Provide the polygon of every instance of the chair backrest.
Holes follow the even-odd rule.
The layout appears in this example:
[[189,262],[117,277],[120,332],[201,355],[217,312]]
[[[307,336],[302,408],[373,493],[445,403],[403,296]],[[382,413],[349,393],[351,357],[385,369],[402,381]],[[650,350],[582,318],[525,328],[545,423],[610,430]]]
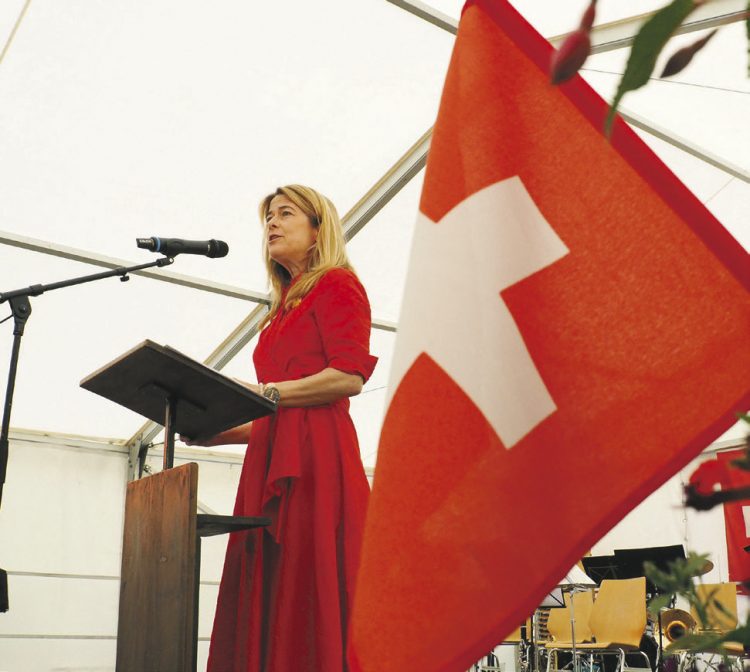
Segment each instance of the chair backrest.
[[593,607],[589,621],[592,632],[598,643],[611,642],[638,647],[647,623],[646,596],[646,581],[644,576],[639,578],[616,580],[603,580]]
[[[593,593],[589,591],[573,593],[573,610],[572,615],[575,620],[575,641],[579,643],[592,640],[592,634],[589,625],[589,620],[593,605]],[[554,641],[571,641],[572,635],[570,599],[569,594],[565,593],[565,607],[551,609],[547,624],[548,632]]]
[[586,642],[591,642],[593,638],[593,634],[590,625],[590,619],[594,603],[593,589],[580,592],[574,593],[573,598],[573,606],[575,621],[575,640],[577,643]]
[[[736,583],[724,583],[722,584],[697,584],[696,591],[698,598],[704,603],[710,599],[707,609],[707,623],[703,623],[695,608],[691,606],[691,614],[696,619],[699,629],[711,629],[725,632],[735,628],[738,623],[737,604]],[[717,607],[715,602],[719,602],[722,608]]]
[[563,607],[557,607],[549,609],[549,615],[546,623],[548,632],[552,641],[568,641],[571,637],[570,609],[566,599],[566,605]]

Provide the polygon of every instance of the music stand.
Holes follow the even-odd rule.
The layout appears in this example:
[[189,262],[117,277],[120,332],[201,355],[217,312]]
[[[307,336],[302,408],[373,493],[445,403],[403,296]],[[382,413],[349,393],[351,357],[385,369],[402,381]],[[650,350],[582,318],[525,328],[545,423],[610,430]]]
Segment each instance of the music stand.
[[614,555],[609,555],[605,556],[588,556],[582,558],[582,562],[585,573],[599,586],[604,579],[614,579],[621,578],[618,573],[618,566]]
[[[542,600],[540,607],[559,608],[565,607],[564,592],[568,591],[571,595],[571,601],[570,617],[574,672],[576,671],[575,626],[575,619],[572,595],[577,591],[586,590],[596,585],[595,581],[575,564],[558,583]],[[536,621],[536,612],[534,613],[531,637],[535,650],[535,668],[539,670],[538,625]]]
[[589,590],[598,584],[575,564],[558,585],[563,593],[567,590],[570,594],[570,613],[573,672],[577,672],[579,668],[577,659],[575,627],[574,592]]
[[171,347],[158,345],[150,340],[146,340],[82,380],[81,387],[113,401],[164,426],[164,469],[172,468],[174,460],[174,436],[178,433],[199,441],[213,436],[223,431],[274,412],[276,404],[232,379],[184,355]]
[[[618,578],[624,579],[645,576],[644,562],[649,561],[662,571],[669,571],[669,564],[679,559],[685,559],[685,552],[682,544],[668,546],[640,548],[636,549],[614,549],[614,556],[618,566]],[[652,595],[659,592],[657,587],[647,577],[646,592]]]

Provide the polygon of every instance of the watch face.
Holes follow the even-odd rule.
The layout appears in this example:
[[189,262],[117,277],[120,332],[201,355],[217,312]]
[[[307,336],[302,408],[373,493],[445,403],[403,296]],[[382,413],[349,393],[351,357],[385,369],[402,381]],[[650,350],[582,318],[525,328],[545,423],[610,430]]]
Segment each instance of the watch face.
[[280,394],[277,388],[273,386],[265,386],[263,390],[263,396],[268,399],[276,403],[280,400]]

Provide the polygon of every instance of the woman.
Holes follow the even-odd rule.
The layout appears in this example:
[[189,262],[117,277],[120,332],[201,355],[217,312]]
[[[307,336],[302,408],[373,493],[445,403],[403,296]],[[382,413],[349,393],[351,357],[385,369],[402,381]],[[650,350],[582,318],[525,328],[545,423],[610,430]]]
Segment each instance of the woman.
[[341,224],[332,202],[308,187],[292,185],[280,188],[262,200],[260,212],[264,227],[264,252],[272,289],[272,304],[253,357],[260,385],[251,387],[279,404],[275,414],[216,435],[208,444],[248,443],[234,511],[237,516],[271,516],[271,527],[230,535],[209,653],[208,672],[287,672],[293,670],[335,672],[345,670],[346,630],[369,490],[360,457],[355,430],[348,413],[349,397],[359,393],[377,361],[369,352],[370,312],[367,296],[347,260]]

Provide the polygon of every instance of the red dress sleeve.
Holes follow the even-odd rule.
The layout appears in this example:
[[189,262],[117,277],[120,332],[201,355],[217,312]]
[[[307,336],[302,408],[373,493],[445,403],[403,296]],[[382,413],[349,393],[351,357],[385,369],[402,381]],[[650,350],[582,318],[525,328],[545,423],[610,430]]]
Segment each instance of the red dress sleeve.
[[327,366],[348,373],[360,375],[366,383],[372,372],[378,359],[369,353],[369,341],[371,326],[371,316],[369,302],[364,288],[353,273],[345,269],[338,268],[327,272],[319,282],[315,290],[314,317],[320,333],[327,362]]

